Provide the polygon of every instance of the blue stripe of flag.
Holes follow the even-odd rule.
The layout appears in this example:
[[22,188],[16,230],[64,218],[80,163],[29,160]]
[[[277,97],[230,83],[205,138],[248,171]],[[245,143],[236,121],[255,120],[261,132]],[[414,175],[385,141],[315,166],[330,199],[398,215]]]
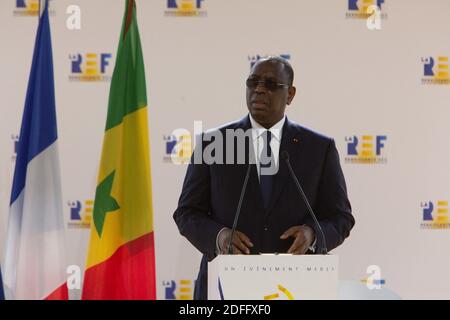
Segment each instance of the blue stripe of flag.
[[0,300],[4,300],[3,281],[2,283],[1,268],[0,270]]
[[35,45],[31,70],[28,85],[17,152],[16,163],[11,198],[11,204],[18,198],[25,185],[27,166],[31,160],[57,140],[57,132],[53,68],[52,49],[50,31],[50,26],[48,12],[48,1],[45,1],[45,7],[39,23]]

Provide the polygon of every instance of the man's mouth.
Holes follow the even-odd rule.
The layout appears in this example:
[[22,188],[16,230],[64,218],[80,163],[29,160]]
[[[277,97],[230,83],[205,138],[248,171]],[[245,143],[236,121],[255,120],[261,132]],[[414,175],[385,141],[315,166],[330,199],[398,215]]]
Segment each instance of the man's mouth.
[[263,100],[252,100],[252,106],[257,107],[265,107],[267,106],[267,102]]

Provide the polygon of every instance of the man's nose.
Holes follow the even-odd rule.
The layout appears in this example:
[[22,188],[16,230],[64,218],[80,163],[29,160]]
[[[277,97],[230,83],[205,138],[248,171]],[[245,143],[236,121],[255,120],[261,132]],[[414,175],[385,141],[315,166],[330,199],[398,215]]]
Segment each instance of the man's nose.
[[265,86],[264,82],[260,81],[262,82],[258,82],[255,88],[255,92],[265,92],[267,90]]

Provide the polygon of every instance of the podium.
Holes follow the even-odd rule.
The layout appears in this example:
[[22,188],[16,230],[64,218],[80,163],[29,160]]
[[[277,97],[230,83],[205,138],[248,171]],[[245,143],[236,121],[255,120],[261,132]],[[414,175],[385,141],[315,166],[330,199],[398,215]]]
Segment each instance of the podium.
[[306,255],[264,254],[262,255],[220,255],[208,264],[208,300],[299,300],[322,299],[338,299],[338,255]]

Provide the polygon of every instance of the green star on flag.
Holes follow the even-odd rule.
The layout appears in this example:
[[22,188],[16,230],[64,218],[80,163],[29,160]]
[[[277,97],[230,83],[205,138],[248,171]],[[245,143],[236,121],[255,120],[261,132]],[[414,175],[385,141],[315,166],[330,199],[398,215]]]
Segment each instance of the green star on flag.
[[114,179],[115,171],[114,171],[104,179],[97,187],[93,217],[95,226],[100,238],[102,232],[105,219],[107,213],[118,210],[120,207],[115,199],[111,196],[111,192]]

